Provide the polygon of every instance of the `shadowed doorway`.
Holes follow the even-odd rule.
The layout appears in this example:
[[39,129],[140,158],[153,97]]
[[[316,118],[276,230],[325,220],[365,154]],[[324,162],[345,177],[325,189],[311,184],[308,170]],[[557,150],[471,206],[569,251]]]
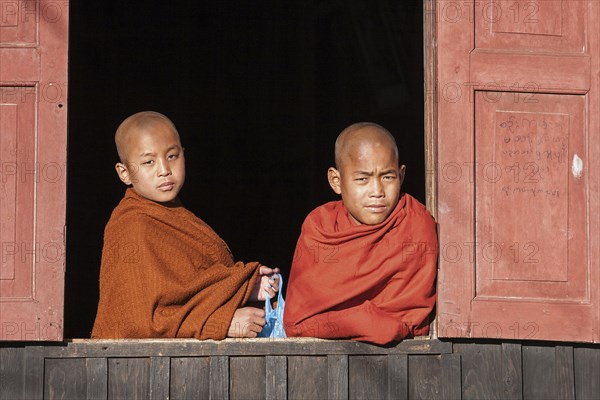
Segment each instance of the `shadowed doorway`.
[[286,279],[301,224],[308,211],[336,197],[326,182],[326,169],[333,164],[333,143],[338,134],[345,126],[358,121],[374,121],[388,128],[396,137],[407,173],[403,189],[425,203],[425,178],[423,138],[423,75],[422,2],[382,0],[308,1],[264,1],[260,2],[242,1],[231,2],[163,1],[108,3],[86,2],[70,3],[69,120],[66,295],[65,306],[65,338],[89,337],[97,307],[99,270],[104,225],[126,189],[113,171],[117,156],[112,138],[117,125],[127,116],[140,110],[156,110],[169,116],[178,127],[186,153],[187,178],[180,196],[185,206],[213,227],[229,245],[236,259],[280,267]]

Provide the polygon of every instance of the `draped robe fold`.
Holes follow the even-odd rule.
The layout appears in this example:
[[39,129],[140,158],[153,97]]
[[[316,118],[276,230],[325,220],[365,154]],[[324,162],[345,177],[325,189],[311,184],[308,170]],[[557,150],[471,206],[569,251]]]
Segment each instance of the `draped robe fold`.
[[303,224],[301,234],[298,240],[288,284],[284,319],[287,336],[304,336],[324,338],[345,338],[381,344],[428,333],[429,316],[435,304],[435,286],[437,259],[437,239],[435,222],[424,206],[408,194],[403,194],[394,210],[385,221],[376,225],[359,225],[353,222],[341,201],[331,202],[319,207],[309,214]]
[[130,188],[113,212],[105,229],[100,276],[100,296],[97,314],[92,334],[92,338],[174,338],[225,339],[235,310],[247,302],[258,275],[258,263],[234,262],[231,252],[225,243],[208,225],[182,206],[170,207],[145,199]]

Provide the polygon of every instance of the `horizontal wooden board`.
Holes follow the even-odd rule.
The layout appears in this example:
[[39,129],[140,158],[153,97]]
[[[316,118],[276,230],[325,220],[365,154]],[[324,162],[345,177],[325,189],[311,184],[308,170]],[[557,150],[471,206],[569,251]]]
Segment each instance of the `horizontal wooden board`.
[[[115,357],[85,357],[68,351],[57,357],[46,354],[55,351],[58,345],[12,347],[5,343],[0,345],[0,398],[13,399],[76,398],[100,399],[121,398],[136,399],[249,398],[285,399],[348,398],[406,399],[410,398],[455,399],[507,399],[540,398],[583,399],[600,398],[600,346],[569,343],[459,340],[447,343],[452,353],[374,354],[328,354],[324,351],[319,354],[240,355],[227,353],[227,347],[220,353],[208,355],[171,356],[162,342],[145,343],[149,356],[139,356],[139,349],[131,342],[132,354],[127,354],[127,347],[121,342],[120,354]],[[99,343],[78,343],[77,353],[86,353],[84,347],[96,347]]]
[[310,339],[229,339],[222,341],[200,341],[191,339],[170,339],[160,340],[148,339],[146,340],[74,340],[59,345],[45,347],[45,355],[49,357],[118,357],[125,354],[138,357],[148,357],[162,354],[175,357],[220,355],[220,354],[252,356],[259,355],[283,355],[354,354],[438,354],[451,352],[451,343],[434,340],[406,340],[393,346],[378,346],[360,342]]

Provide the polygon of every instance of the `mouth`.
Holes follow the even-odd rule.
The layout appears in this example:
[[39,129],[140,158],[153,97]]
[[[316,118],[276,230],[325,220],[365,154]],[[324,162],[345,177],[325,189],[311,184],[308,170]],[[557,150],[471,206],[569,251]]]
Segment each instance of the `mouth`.
[[370,204],[365,206],[365,208],[369,211],[375,213],[379,213],[384,212],[387,207],[383,204]]
[[164,191],[169,191],[173,189],[175,185],[175,183],[173,182],[168,181],[164,182],[158,186],[158,189]]

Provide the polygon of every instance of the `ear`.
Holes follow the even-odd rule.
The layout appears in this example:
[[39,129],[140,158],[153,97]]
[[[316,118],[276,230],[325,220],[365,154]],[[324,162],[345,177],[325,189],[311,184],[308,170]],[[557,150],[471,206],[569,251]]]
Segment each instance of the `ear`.
[[328,181],[331,187],[336,194],[341,194],[341,177],[340,172],[336,169],[332,167],[331,166],[328,170]]
[[399,174],[400,188],[402,185],[405,177],[406,167],[405,165],[401,165],[399,169]]
[[131,185],[131,180],[129,171],[127,167],[127,166],[122,163],[117,163],[115,166],[116,171],[121,181],[127,185]]

